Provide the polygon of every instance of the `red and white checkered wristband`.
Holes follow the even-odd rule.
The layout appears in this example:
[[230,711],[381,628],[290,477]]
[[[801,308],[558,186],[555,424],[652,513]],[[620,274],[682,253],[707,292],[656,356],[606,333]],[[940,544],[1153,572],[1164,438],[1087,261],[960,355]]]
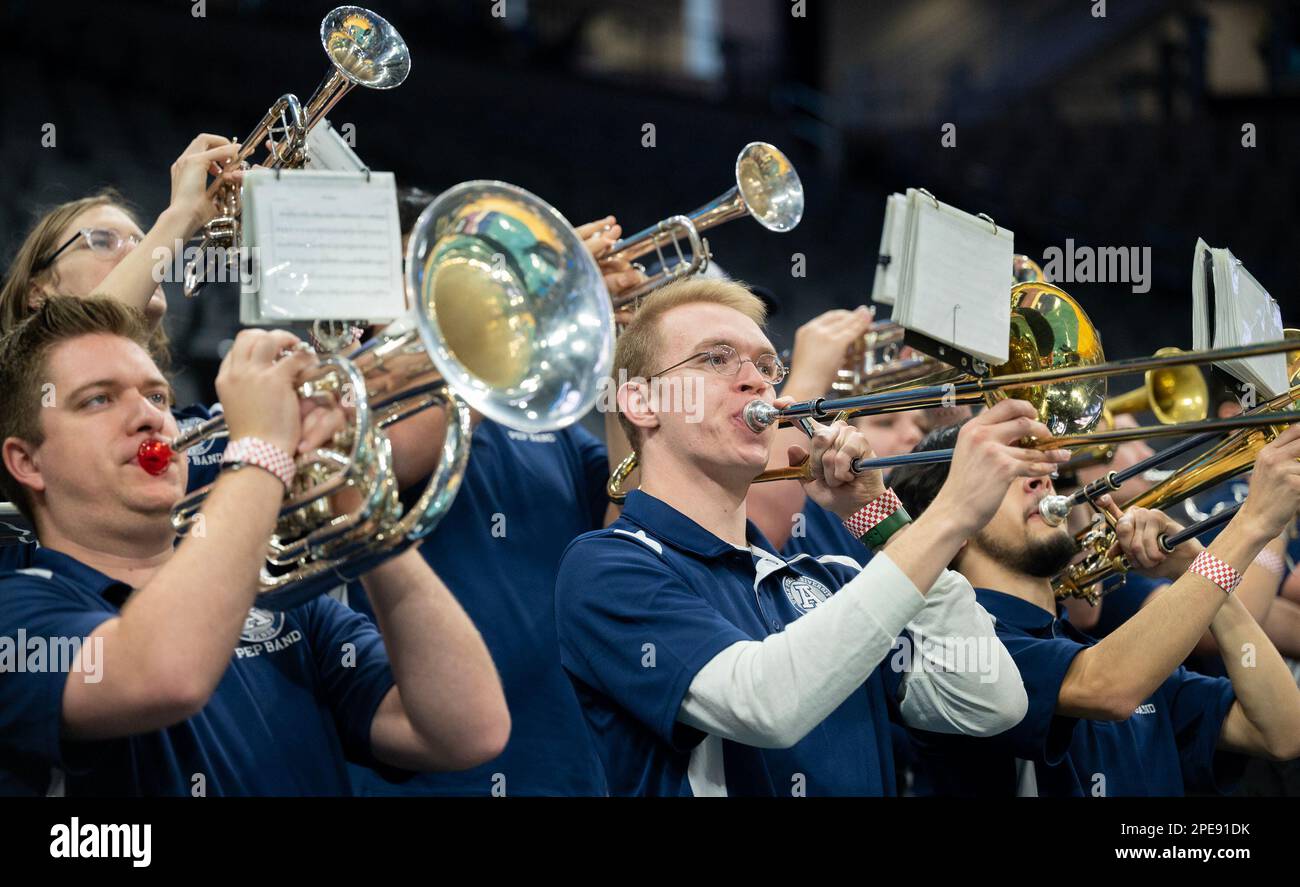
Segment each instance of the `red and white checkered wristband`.
[[223,466],[240,467],[246,465],[253,465],[268,471],[282,481],[287,490],[291,488],[296,472],[295,462],[289,454],[275,445],[255,437],[243,437],[227,443],[222,460]]
[[1195,557],[1188,572],[1197,573],[1221,588],[1226,594],[1231,594],[1242,578],[1239,572],[1207,550],[1203,550]]
[[1267,549],[1262,549],[1255,559],[1255,563],[1259,564],[1265,569],[1277,576],[1282,577],[1286,572],[1286,564],[1284,558],[1274,552]]
[[[884,492],[869,502],[843,522],[846,529],[857,538],[862,539],[875,547],[881,545],[887,537],[911,521],[899,499],[892,489],[886,488]],[[874,531],[887,528],[880,526],[889,520],[888,532],[883,534],[884,539],[863,539]]]

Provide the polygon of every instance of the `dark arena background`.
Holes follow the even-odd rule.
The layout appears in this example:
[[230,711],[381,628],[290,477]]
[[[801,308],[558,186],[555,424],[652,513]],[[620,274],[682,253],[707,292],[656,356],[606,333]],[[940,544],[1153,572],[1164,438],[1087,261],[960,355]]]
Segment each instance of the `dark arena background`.
[[[607,848],[621,859],[598,870],[621,873],[646,861],[717,852],[716,862],[731,877],[733,857],[844,856],[867,876],[896,855],[910,870],[950,880],[1012,865],[1036,873],[1135,859],[1200,860],[1221,878],[1247,862],[1266,863],[1293,884],[1287,864],[1296,860],[1294,797],[1300,794],[1300,693],[1283,679],[1300,677],[1300,580],[1295,509],[1286,528],[1244,554],[1240,571],[1228,566],[1225,542],[1212,560],[1230,575],[1219,581],[1189,559],[1182,576],[1222,585],[1259,564],[1278,576],[1270,601],[1292,592],[1279,633],[1295,646],[1261,641],[1265,630],[1252,622],[1261,662],[1274,672],[1267,688],[1240,692],[1241,684],[1264,670],[1228,673],[1216,658],[1217,695],[1186,701],[1160,752],[1141,745],[1152,737],[1125,738],[1144,752],[1118,764],[1112,784],[1178,797],[1030,801],[949,790],[925,776],[925,754],[942,753],[957,728],[927,731],[933,746],[910,740],[888,695],[880,659],[822,720],[796,734],[741,741],[687,720],[686,699],[697,691],[688,673],[673,688],[681,708],[666,709],[666,722],[645,727],[664,711],[628,712],[655,687],[634,671],[624,687],[596,672],[629,649],[661,668],[685,667],[658,635],[636,634],[681,598],[648,596],[642,610],[619,613],[620,593],[634,594],[609,577],[630,564],[703,576],[679,563],[688,557],[729,563],[749,618],[736,630],[759,648],[855,581],[835,571],[849,568],[815,551],[783,555],[777,567],[681,505],[654,501],[673,530],[647,539],[650,518],[621,515],[604,497],[603,480],[618,462],[598,439],[617,425],[592,409],[573,428],[506,430],[507,422],[488,414],[487,427],[475,426],[469,470],[446,523],[419,544],[421,571],[412,582],[444,583],[445,601],[477,646],[459,636],[440,649],[470,650],[443,673],[428,661],[385,659],[369,673],[379,690],[365,716],[380,725],[377,704],[391,705],[393,682],[435,672],[464,683],[464,705],[492,733],[491,703],[502,697],[495,725],[500,743],[485,741],[452,764],[395,775],[387,757],[370,758],[372,733],[347,730],[322,714],[322,705],[293,722],[321,724],[329,743],[316,742],[311,732],[290,735],[277,773],[244,783],[240,755],[262,761],[261,729],[270,736],[285,724],[265,715],[284,692],[327,693],[303,651],[315,641],[301,608],[336,606],[317,592],[309,603],[250,611],[228,672],[210,674],[209,695],[243,687],[247,714],[218,741],[201,730],[181,741],[171,733],[221,708],[200,706],[148,732],[166,745],[137,747],[139,737],[119,730],[101,744],[119,752],[114,772],[130,772],[131,790],[118,790],[119,782],[68,782],[85,797],[63,802],[0,798],[0,861],[28,861],[76,871],[78,827],[122,822],[153,825],[153,866],[203,871],[208,863],[265,873],[310,864],[336,872],[367,857],[367,876],[386,870],[385,843],[411,877],[412,860],[445,860],[473,842],[475,858],[493,864],[542,858],[515,852],[513,842],[554,829],[562,836],[550,842],[560,876],[596,870],[595,850]],[[572,225],[616,215],[625,235],[708,203],[735,183],[736,152],[755,140],[777,146],[799,172],[806,206],[800,223],[786,234],[769,232],[747,217],[710,229],[706,235],[717,267],[769,296],[768,336],[782,356],[795,345],[796,331],[824,311],[871,305],[887,198],[910,188],[922,188],[968,214],[987,214],[996,226],[1014,231],[1014,251],[1044,266],[1051,280],[1084,307],[1099,333],[1107,361],[1193,347],[1193,254],[1198,239],[1230,251],[1279,305],[1283,327],[1300,327],[1300,0],[359,0],[398,29],[410,52],[410,76],[394,90],[353,89],[327,116],[369,168],[436,195],[468,180],[499,180],[521,186],[557,208]],[[21,244],[49,208],[111,186],[135,210],[144,232],[156,221],[171,199],[171,166],[200,132],[240,139],[285,92],[305,99],[331,70],[319,36],[332,0],[4,0],[0,23],[0,268],[10,276]],[[0,558],[16,539],[21,550],[41,549],[19,564],[0,561],[0,795],[52,793],[75,769],[58,757],[67,739],[51,728],[39,737],[15,738],[25,715],[7,720],[26,701],[4,660],[11,596],[21,593],[61,556],[42,534],[40,547],[10,502],[23,481],[4,473],[0,490]],[[849,780],[824,795],[947,795],[940,801],[873,797],[791,814],[789,808],[732,801],[725,817],[679,800],[676,807],[628,800],[541,802],[566,804],[565,811],[518,803],[509,809],[446,798],[467,795],[701,795],[693,748],[716,739],[718,778],[724,793],[803,796],[803,772],[772,777],[781,753],[810,741],[824,743],[827,771],[852,773],[875,768],[885,781]],[[241,331],[238,283],[211,283],[197,298],[186,298],[180,280],[167,277],[165,329],[176,405],[214,404],[218,369]],[[921,509],[942,501],[922,473],[884,475],[899,481],[897,494],[874,488],[846,512],[817,504],[833,533],[882,548],[892,532],[922,528]],[[1177,754],[1200,754],[1212,784],[1222,761],[1218,729],[1243,700],[1257,715],[1262,709],[1278,720],[1265,726],[1251,720],[1230,750],[1257,740],[1244,773],[1248,797],[1205,797],[1217,792],[1193,788],[1193,768]],[[1176,663],[1194,662],[1187,654],[1192,637],[1208,637],[1214,611],[1185,596],[1184,605],[1137,643],[1111,642],[1120,678],[1168,652],[1158,645],[1181,630],[1192,632],[1167,664],[1191,675]],[[358,570],[336,576],[337,608],[364,625],[376,660],[395,639],[414,645]],[[1156,690],[1074,707],[1069,719],[1110,725],[1155,715]],[[347,794],[365,768],[368,789],[355,794],[419,794],[410,787],[445,769],[480,781],[434,785],[418,800],[304,801],[298,795]],[[1300,478],[1292,450],[1266,465],[1278,482],[1227,517],[1244,515],[1264,525],[1264,495],[1300,498]],[[933,560],[929,594],[972,551],[991,516],[942,556],[938,542],[915,556]],[[246,802],[104,801],[100,796],[198,794],[195,785],[219,787],[212,794],[294,796]],[[1011,616],[989,607],[988,638],[1017,663],[1031,707],[1036,686],[1013,644],[998,642]],[[132,614],[126,597],[113,601],[109,585],[124,593],[149,594],[114,574],[90,599],[124,621]],[[208,453],[212,480],[259,473],[221,470],[229,462],[271,469],[250,449]],[[1244,472],[1264,470],[1261,439],[1241,466],[1239,485],[1205,484],[1221,493],[1219,512],[1247,495]],[[698,480],[730,454],[725,442],[675,476],[690,493],[711,489]],[[586,784],[561,760],[567,741],[607,744],[585,756],[596,775]],[[1026,631],[1045,644],[1078,629],[1019,599],[1039,620]],[[568,575],[570,599],[586,595],[588,622],[568,629],[577,640],[565,641],[562,585]],[[1028,509],[1013,510],[1025,526],[1047,530],[1045,467]],[[979,775],[1021,778],[1034,767],[1027,754],[990,764]],[[733,450],[753,444],[765,427],[755,427],[749,407],[734,412],[726,431],[748,434]],[[1072,259],[1083,254],[1125,257],[1123,273],[1094,262],[1081,278]],[[77,509],[108,527],[114,511],[89,507],[94,484],[81,484]],[[267,677],[271,653],[302,656],[308,678],[292,672],[292,665]],[[228,621],[232,640],[253,593],[253,567]],[[237,567],[233,554],[192,574],[215,582]],[[728,511],[739,515],[737,539],[745,536],[749,476]],[[781,370],[730,349],[739,373]],[[622,648],[580,634],[603,618]],[[1050,700],[1037,706],[1054,731],[1068,706]],[[1108,794],[1082,774],[1062,795]],[[746,842],[726,850],[715,828],[745,829]],[[647,544],[628,543],[616,556],[599,547],[619,532]],[[427,762],[427,734],[397,746]],[[1112,392],[1127,392],[1142,383],[1136,374],[1109,379]],[[1160,601],[1154,583],[1125,618],[1140,619],[1140,609]],[[265,847],[283,837],[295,859],[266,857]],[[396,702],[398,722],[415,733],[405,692]],[[996,474],[999,463],[985,451],[972,474]],[[619,751],[648,749],[658,758],[643,767]],[[566,446],[563,464],[533,448],[558,442]],[[843,728],[843,721],[866,712],[866,737]],[[920,448],[947,449],[962,439],[932,435]],[[187,770],[186,749],[213,766],[197,775]],[[137,466],[126,455],[116,465],[155,474],[147,465],[142,442]],[[1053,795],[1054,784],[1041,777],[1023,794]],[[160,558],[181,556],[167,527]],[[621,785],[610,775],[620,763],[639,783]],[[1069,567],[1069,552],[1054,573],[1032,573],[1040,586]],[[1169,515],[1185,524],[1207,516],[1188,509]],[[824,673],[843,666],[827,642]],[[962,587],[972,611],[983,586]],[[351,756],[356,741],[364,745],[366,768]],[[264,566],[264,534],[250,561]],[[327,783],[309,782],[318,758]],[[221,744],[247,727],[249,742]],[[732,612],[692,585],[715,611]],[[904,618],[886,640],[906,638]],[[265,524],[279,528],[268,498]],[[973,722],[981,716],[980,698],[969,704]],[[7,782],[10,761],[25,779]],[[403,478],[404,508],[415,498]],[[302,478],[288,465],[289,490]],[[787,698],[809,685],[792,680]],[[17,458],[2,432],[8,464]],[[690,663],[698,670],[715,664],[712,658]],[[888,319],[890,306],[878,305],[877,319]],[[1004,478],[1012,495],[1021,476]],[[807,783],[809,796],[828,783]],[[166,477],[170,448],[158,469]]]
[[[810,0],[799,18],[788,0],[508,0],[502,17],[488,0],[392,0],[380,12],[399,25],[413,55],[410,78],[389,92],[353,90],[330,117],[355,126],[355,150],[369,164],[434,193],[466,179],[495,178],[522,185],[556,206],[574,223],[614,213],[629,232],[704,203],[729,187],[735,153],[750,140],[769,141],[787,153],[803,180],[808,208],[798,229],[777,238],[742,220],[709,233],[716,261],[732,276],[771,288],[782,306],[772,325],[785,346],[798,324],[826,309],[869,303],[886,195],[922,186],[956,207],[988,214],[1015,232],[1016,250],[1037,259],[1052,246],[1150,248],[1149,292],[1134,294],[1131,284],[1075,283],[1066,289],[1083,302],[1116,358],[1191,344],[1190,271],[1195,239],[1231,248],[1288,313],[1300,249],[1295,153],[1300,141],[1300,3],[1127,0],[1107,4],[1102,18],[1083,0]],[[2,149],[6,172],[0,239],[12,252],[34,209],[113,184],[149,218],[167,204],[169,165],[198,131],[241,138],[281,92],[309,93],[328,68],[317,37],[321,9],[297,2],[207,2],[201,18],[185,2],[89,4],[11,1]],[[177,356],[182,403],[207,392],[222,344],[238,328],[235,296],[188,301],[170,291],[168,329]],[[806,256],[806,278],[791,277],[794,253]],[[40,147],[46,123],[56,125],[56,147]],[[654,124],[655,147],[643,147],[644,125]]]

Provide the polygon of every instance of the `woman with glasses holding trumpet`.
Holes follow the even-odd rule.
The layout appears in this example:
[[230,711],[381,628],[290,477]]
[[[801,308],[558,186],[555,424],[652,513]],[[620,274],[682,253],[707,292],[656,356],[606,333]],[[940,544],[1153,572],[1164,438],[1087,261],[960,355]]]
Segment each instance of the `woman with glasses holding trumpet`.
[[237,187],[244,175],[242,168],[225,166],[238,154],[239,146],[220,136],[200,133],[171,165],[171,197],[169,203],[146,234],[123,199],[111,190],[64,203],[44,213],[34,225],[11,261],[0,297],[0,327],[9,328],[31,312],[47,294],[106,295],[145,314],[158,337],[167,305],[154,268],[171,266],[170,257],[177,244],[183,244],[220,211],[214,196],[222,186]]

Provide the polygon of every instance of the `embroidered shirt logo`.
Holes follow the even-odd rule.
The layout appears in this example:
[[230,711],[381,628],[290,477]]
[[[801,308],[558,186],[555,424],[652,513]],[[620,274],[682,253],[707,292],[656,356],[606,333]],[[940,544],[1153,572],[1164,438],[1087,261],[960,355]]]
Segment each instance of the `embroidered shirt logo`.
[[277,613],[254,607],[249,612],[240,636],[241,641],[252,644],[265,642],[278,636],[284,627],[285,621],[285,614],[281,612]]
[[792,604],[803,612],[808,612],[827,600],[830,596],[830,590],[818,580],[803,576],[785,576],[782,581],[783,590]]
[[537,443],[553,443],[558,439],[556,434],[552,432],[542,432],[538,433],[530,432],[522,432],[511,429],[507,429],[508,437],[513,440],[520,441],[525,441]]
[[1134,714],[1156,714],[1156,708],[1153,703],[1143,703],[1134,710]]

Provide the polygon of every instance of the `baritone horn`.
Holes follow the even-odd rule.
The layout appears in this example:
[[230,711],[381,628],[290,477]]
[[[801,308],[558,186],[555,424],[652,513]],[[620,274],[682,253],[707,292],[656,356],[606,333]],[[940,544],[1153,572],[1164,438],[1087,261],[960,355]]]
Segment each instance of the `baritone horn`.
[[[577,233],[554,208],[526,190],[501,182],[472,180],[442,193],[423,211],[412,230],[406,253],[406,288],[411,309],[348,354],[330,356],[301,381],[299,396],[340,395],[352,402],[353,423],[327,447],[298,459],[298,475],[281,512],[262,573],[259,606],[284,610],[372,567],[431,533],[453,502],[470,451],[471,407],[485,417],[523,431],[558,430],[574,423],[592,407],[611,368],[614,336],[612,310],[601,272]],[[386,428],[431,407],[448,411],[447,430],[441,460],[417,501],[408,506],[399,496]],[[173,524],[183,532],[192,526],[209,487],[188,496],[173,512]],[[216,419],[177,442],[176,450],[223,432],[223,421]]]
[[[410,55],[406,43],[392,25],[372,11],[357,6],[339,6],[325,15],[320,27],[320,41],[332,67],[304,106],[292,92],[280,96],[246,138],[232,164],[245,164],[266,142],[267,156],[260,164],[267,168],[298,169],[305,164],[307,135],[356,84],[381,91],[397,87],[405,80],[410,70]],[[238,186],[221,183],[215,196],[219,214],[204,226],[204,235],[195,258],[185,264],[184,294],[191,298],[208,282],[206,257],[213,250],[224,250],[228,264],[240,240],[241,199]]]
[[[748,215],[768,230],[782,233],[792,230],[801,220],[804,208],[803,188],[795,168],[780,150],[766,142],[751,142],[737,155],[734,171],[736,184],[726,192],[687,215],[672,216],[615,243],[604,261],[621,259],[631,261],[651,253],[656,254],[661,270],[638,286],[620,293],[613,303],[615,309],[636,305],[642,297],[670,282],[705,271],[712,256],[702,232],[725,222]],[[687,241],[687,249],[683,251],[682,240]]]

